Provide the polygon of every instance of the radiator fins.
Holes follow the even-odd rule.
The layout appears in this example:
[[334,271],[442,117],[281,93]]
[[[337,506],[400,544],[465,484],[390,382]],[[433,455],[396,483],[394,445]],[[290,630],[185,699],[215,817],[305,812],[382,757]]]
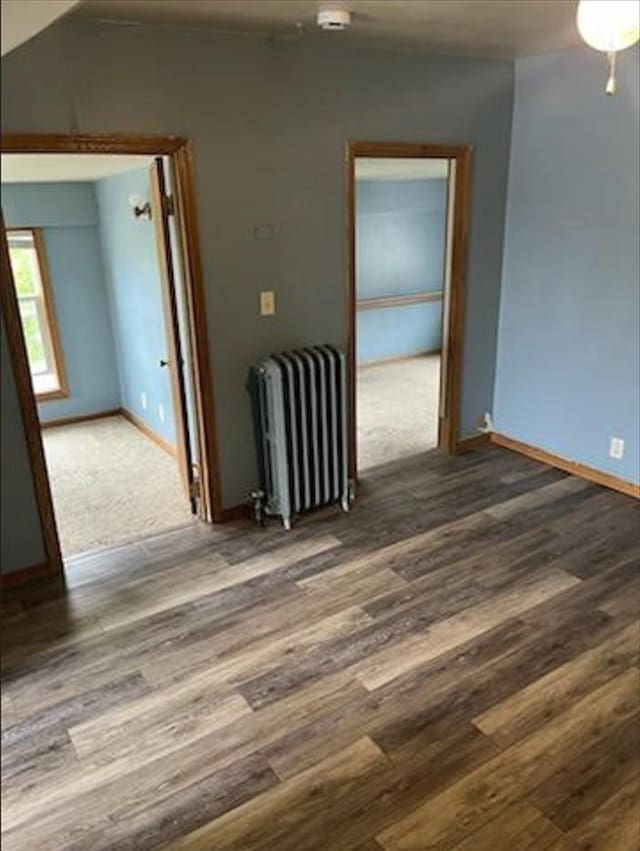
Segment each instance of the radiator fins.
[[339,501],[346,511],[349,506],[349,492],[347,450],[347,421],[346,368],[344,354],[332,345],[321,345],[267,357],[250,370],[248,386],[252,400],[260,482],[260,493],[265,513],[280,516],[286,528],[290,528],[294,515]]

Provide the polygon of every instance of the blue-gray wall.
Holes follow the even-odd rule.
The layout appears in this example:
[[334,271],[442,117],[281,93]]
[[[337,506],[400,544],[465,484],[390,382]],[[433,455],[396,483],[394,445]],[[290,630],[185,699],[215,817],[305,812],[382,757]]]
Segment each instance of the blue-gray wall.
[[[226,507],[243,502],[256,480],[250,408],[245,389],[247,367],[268,352],[321,341],[346,344],[346,274],[344,145],[350,139],[470,143],[474,145],[469,270],[462,409],[462,434],[473,434],[477,420],[492,402],[513,85],[513,63],[330,42],[285,41],[215,33],[207,30],[144,26],[129,28],[66,19],[2,58],[3,124],[4,131],[181,134],[192,140],[216,407],[223,501]],[[278,303],[275,317],[259,317],[259,290],[274,289]],[[255,239],[256,224],[272,224],[272,240]]]
[[[638,179],[639,54],[637,49],[619,55],[619,92],[612,98],[602,93],[606,72],[604,56],[589,50],[518,61],[509,188],[508,216],[494,407],[495,429],[509,436],[633,482],[639,482],[640,315],[638,245],[639,232]],[[627,444],[623,461],[608,458],[610,437],[622,437]]]
[[29,459],[13,371],[8,352],[4,316],[0,320],[0,384],[2,395],[2,409],[0,419],[0,469],[2,473],[2,486],[0,490],[0,514],[2,521],[0,540],[0,572],[5,573],[41,564],[45,561],[45,553]]
[[[65,19],[2,58],[2,127],[4,131],[87,133],[180,134],[190,138],[193,148],[209,336],[214,377],[223,505],[242,503],[257,480],[250,409],[244,385],[248,366],[267,352],[317,342],[346,343],[346,274],[344,146],[349,139],[471,143],[474,147],[469,271],[462,407],[462,434],[469,435],[492,401],[513,87],[513,63],[332,42],[285,41],[214,33],[209,30],[145,26],[128,28]],[[259,317],[259,290],[275,289],[278,310],[274,317]],[[255,239],[254,225],[268,223],[274,228],[273,240]]]
[[[167,346],[154,222],[146,218],[135,218],[129,200],[131,195],[146,200],[150,199],[149,171],[143,167],[98,181],[96,185],[105,274],[120,381],[121,404],[171,444],[175,443],[175,430],[169,369],[160,367],[159,360],[167,358]],[[159,405],[163,407],[165,420],[161,418]],[[147,404],[145,409],[142,399],[144,393]]]
[[[356,286],[358,299],[443,291],[446,217],[446,181],[442,179],[425,180],[357,180],[356,187]],[[441,347],[442,327],[442,300],[402,307],[360,311],[357,316],[357,358],[360,363],[436,350]]]
[[48,401],[38,405],[41,421],[99,412],[120,407],[120,392],[104,282],[97,209],[94,187],[91,183],[67,183],[7,184],[2,185],[2,205],[7,227],[41,227],[70,396],[64,399]]

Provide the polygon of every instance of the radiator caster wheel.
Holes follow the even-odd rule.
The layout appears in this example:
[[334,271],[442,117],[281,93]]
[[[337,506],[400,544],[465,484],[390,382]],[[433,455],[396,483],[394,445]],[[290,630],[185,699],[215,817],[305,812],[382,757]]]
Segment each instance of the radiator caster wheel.
[[351,503],[349,496],[344,496],[342,499],[341,504],[342,510],[346,513],[350,511]]

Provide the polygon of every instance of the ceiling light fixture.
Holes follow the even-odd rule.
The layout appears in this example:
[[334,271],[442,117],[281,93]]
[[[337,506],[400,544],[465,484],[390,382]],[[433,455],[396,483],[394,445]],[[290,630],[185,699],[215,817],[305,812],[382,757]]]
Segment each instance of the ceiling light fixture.
[[351,12],[340,9],[326,9],[318,11],[317,18],[317,22],[319,27],[325,30],[332,31],[341,31],[346,29],[351,23]]
[[633,45],[640,39],[640,3],[636,0],[580,0],[577,11],[577,25],[580,35],[587,44],[597,50],[608,53],[609,65],[609,75],[605,89],[608,95],[614,94],[616,90],[616,53]]

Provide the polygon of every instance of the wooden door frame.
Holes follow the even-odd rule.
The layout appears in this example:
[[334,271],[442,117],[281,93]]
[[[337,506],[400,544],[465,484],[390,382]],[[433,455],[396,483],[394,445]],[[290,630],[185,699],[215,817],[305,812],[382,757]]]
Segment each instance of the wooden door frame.
[[[189,140],[183,137],[163,137],[136,135],[82,135],[2,133],[0,150],[2,154],[19,153],[61,154],[66,153],[165,156],[169,158],[176,195],[175,201],[182,238],[183,262],[189,329],[193,354],[192,375],[198,420],[197,429],[200,450],[199,467],[204,520],[221,522],[225,519],[222,507],[215,421],[215,410],[197,215],[195,200],[192,153]],[[43,450],[40,427],[10,266],[4,220],[2,220],[2,237],[0,294],[7,332],[9,348],[23,420],[46,554],[46,573],[63,575],[63,567],[49,480]]]
[[448,301],[446,337],[446,373],[444,391],[444,415],[439,417],[438,449],[451,454],[458,452],[460,441],[460,417],[462,382],[465,303],[470,217],[472,145],[369,142],[354,141],[346,144],[346,184],[348,273],[347,296],[348,338],[347,356],[348,368],[349,447],[349,472],[353,479],[357,479],[356,338],[356,236],[355,159],[362,157],[391,158],[429,158],[446,159],[455,162],[454,198],[448,198],[448,207],[453,200],[453,218],[450,236],[451,242],[449,281],[444,298]]
[[[175,446],[180,476],[193,513],[197,514],[195,494],[192,488],[194,466],[192,460],[189,434],[190,428],[187,400],[184,390],[184,372],[179,374],[185,363],[191,363],[192,358],[185,359],[176,304],[177,297],[176,282],[176,260],[173,256],[171,241],[170,213],[165,199],[171,195],[171,190],[167,184],[163,157],[156,157],[149,169],[151,204],[159,271],[166,346],[165,366],[169,371],[176,437]],[[187,351],[192,347],[186,340]]]
[[33,578],[45,576],[63,576],[62,559],[42,441],[36,401],[33,389],[19,311],[17,295],[13,283],[4,218],[0,213],[0,227],[2,234],[0,241],[0,301],[16,389],[19,402],[37,509],[44,547],[45,562],[27,566],[12,573],[1,574],[2,586],[7,587]]

